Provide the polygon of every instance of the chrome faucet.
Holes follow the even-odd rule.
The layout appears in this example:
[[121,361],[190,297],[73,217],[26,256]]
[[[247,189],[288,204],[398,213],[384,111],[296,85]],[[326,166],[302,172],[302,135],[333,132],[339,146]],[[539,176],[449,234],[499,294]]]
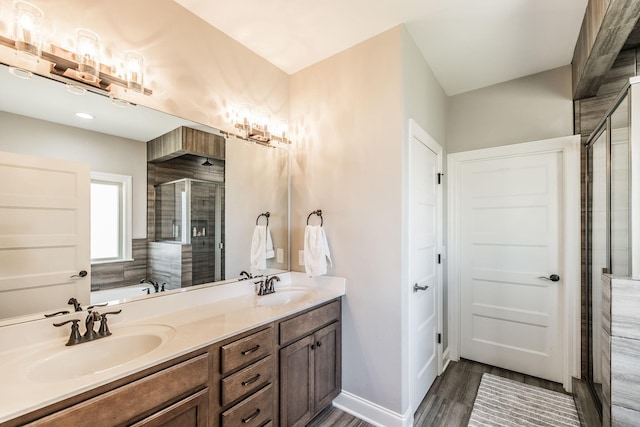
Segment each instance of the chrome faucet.
[[270,294],[275,293],[274,282],[276,281],[280,281],[280,278],[277,276],[268,277],[268,275],[265,279],[254,283],[259,286],[259,291],[258,289],[257,295],[261,296]]
[[243,280],[252,279],[253,277],[251,274],[246,271],[242,270],[239,276],[239,280]]
[[[71,346],[87,342],[106,337],[112,335],[108,327],[107,318],[108,315],[117,314],[121,313],[122,309],[117,311],[100,314],[96,311],[89,311],[85,321],[85,326],[86,330],[84,335],[80,335],[79,326],[80,319],[73,319],[58,323],[54,323],[53,326],[60,327],[69,323],[72,323],[70,336],[65,346]],[[97,333],[94,329],[94,324],[96,321],[100,321],[100,326]]]
[[[146,283],[152,285],[156,293],[165,291],[165,288],[166,282],[161,284],[160,286],[159,282],[154,282],[146,278],[143,278],[139,283],[141,284]],[[149,294],[149,290],[147,290],[147,294]]]

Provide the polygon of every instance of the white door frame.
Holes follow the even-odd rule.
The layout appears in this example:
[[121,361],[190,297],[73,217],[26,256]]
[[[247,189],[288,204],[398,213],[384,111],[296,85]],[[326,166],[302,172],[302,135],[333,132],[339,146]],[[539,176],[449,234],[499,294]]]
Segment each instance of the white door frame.
[[[443,149],[437,142],[412,119],[409,119],[408,159],[411,158],[411,151],[412,139],[415,138],[436,154],[437,158],[437,169],[441,174],[443,165]],[[442,292],[443,284],[443,263],[436,265],[438,276],[436,287],[437,333],[443,334],[443,296]],[[437,249],[438,253],[442,254],[443,248],[443,236],[444,232],[443,223],[443,188],[444,184],[437,186],[437,192],[436,227],[439,232],[437,239]],[[408,273],[410,270],[410,264],[408,264],[405,285],[405,295],[409,309],[406,313],[406,318],[407,324],[411,319],[411,315],[412,305],[411,300],[412,292],[412,284]],[[443,368],[443,343],[437,344],[438,375],[442,374]],[[413,391],[413,378],[411,374],[411,370],[409,367],[409,394]],[[409,363],[411,363],[412,336],[409,333]],[[411,238],[407,235],[406,246],[406,251],[410,254],[410,244]],[[417,408],[411,408],[411,417]],[[410,169],[410,160],[406,166]],[[410,176],[410,171],[407,171],[407,176]],[[409,402],[412,400],[410,395]]]
[[462,219],[460,215],[461,197],[460,185],[462,168],[464,164],[482,160],[496,159],[528,154],[556,153],[562,153],[563,199],[563,217],[560,223],[563,230],[563,243],[561,247],[565,287],[560,299],[561,314],[559,318],[561,332],[564,339],[562,376],[564,389],[571,392],[571,376],[579,377],[581,352],[580,326],[581,242],[580,208],[580,135],[570,136],[457,153],[448,155],[448,245],[449,337],[450,358],[459,361],[461,344],[460,293],[460,272],[459,257],[462,246],[461,241]]

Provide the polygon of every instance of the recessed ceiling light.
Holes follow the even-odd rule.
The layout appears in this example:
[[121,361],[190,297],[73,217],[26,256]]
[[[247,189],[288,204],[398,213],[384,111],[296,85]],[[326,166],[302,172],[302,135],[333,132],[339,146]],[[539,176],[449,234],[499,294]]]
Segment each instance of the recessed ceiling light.
[[94,116],[88,113],[78,112],[76,112],[75,115],[80,118],[90,120],[90,119],[94,119]]

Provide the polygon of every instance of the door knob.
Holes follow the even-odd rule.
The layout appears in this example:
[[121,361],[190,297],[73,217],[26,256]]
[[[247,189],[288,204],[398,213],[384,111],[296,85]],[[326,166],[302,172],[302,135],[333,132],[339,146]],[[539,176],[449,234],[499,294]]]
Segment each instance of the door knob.
[[428,286],[419,286],[416,282],[413,287],[413,289],[414,293],[420,291],[424,291],[428,289],[430,287]]
[[79,273],[71,276],[69,277],[74,278],[78,277],[82,278],[86,277],[88,273],[84,270],[81,270]]
[[555,282],[557,282],[560,280],[560,276],[556,274],[553,274],[548,277],[540,276],[539,279]]

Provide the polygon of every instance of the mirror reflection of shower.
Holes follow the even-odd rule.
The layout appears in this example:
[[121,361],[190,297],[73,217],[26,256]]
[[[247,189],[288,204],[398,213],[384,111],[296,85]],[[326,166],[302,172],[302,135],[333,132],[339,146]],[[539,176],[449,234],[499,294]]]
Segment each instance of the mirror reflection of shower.
[[150,247],[158,249],[150,254],[152,275],[170,283],[172,288],[182,287],[222,280],[224,275],[224,183],[185,178],[178,180],[156,185],[155,218],[155,243]]

